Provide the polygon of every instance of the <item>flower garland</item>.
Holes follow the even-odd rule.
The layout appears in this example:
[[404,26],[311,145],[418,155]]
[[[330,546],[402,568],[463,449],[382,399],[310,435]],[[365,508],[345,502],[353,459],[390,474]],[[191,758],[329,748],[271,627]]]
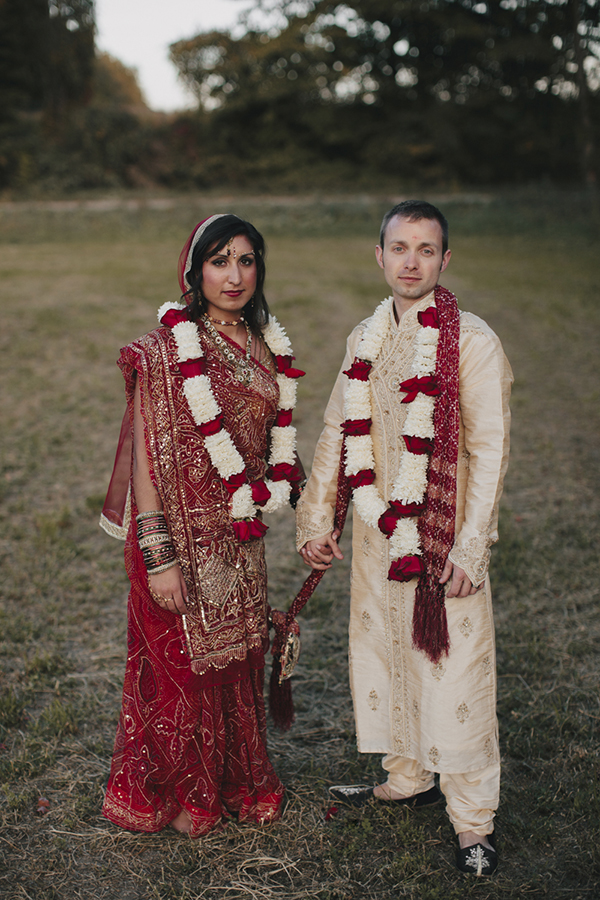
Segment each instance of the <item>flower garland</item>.
[[372,417],[371,391],[368,376],[390,331],[393,300],[390,296],[376,309],[359,343],[352,366],[345,373],[349,379],[345,400],[345,421],[342,427],[346,437],[346,454],[345,471],[353,491],[353,499],[357,512],[368,526],[380,529],[389,540],[393,559],[388,575],[390,580],[407,581],[422,574],[425,569],[417,520],[426,508],[429,456],[433,449],[435,398],[441,393],[435,377],[439,327],[438,312],[435,305],[418,313],[420,327],[415,340],[415,357],[412,366],[412,377],[398,386],[406,395],[401,402],[411,404],[402,432],[407,452],[402,454],[398,474],[392,486],[390,504],[386,503],[375,484],[375,463],[371,433]]
[[249,482],[245,463],[223,423],[223,414],[214,395],[209,378],[205,373],[206,362],[200,341],[198,325],[188,319],[185,304],[166,302],[158,311],[159,322],[171,328],[177,346],[179,367],[184,379],[183,389],[193,417],[203,436],[210,459],[231,496],[230,508],[237,540],[246,541],[263,535],[268,528],[256,516],[259,508],[270,513],[288,503],[293,484],[301,479],[295,463],[296,430],[291,424],[292,412],[296,404],[297,380],[305,373],[291,366],[293,358],[291,343],[275,316],[270,316],[262,336],[275,359],[280,396],[276,421],[270,432],[269,478]]

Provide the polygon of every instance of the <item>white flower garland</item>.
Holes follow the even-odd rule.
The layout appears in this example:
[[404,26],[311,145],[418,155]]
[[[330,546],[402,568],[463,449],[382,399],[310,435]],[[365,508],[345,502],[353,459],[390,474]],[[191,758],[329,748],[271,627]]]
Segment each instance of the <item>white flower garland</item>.
[[[244,472],[245,464],[228,431],[222,426],[217,433],[203,437],[212,464],[223,480]],[[184,380],[183,390],[195,422],[200,426],[215,419],[222,413],[212,390],[209,378],[205,375],[195,375]],[[295,465],[296,430],[292,425],[274,426],[271,430],[269,465],[274,467],[280,464]],[[176,342],[179,362],[202,358],[204,354],[199,337],[198,325],[190,321],[181,321],[171,328]],[[292,356],[292,346],[284,330],[275,317],[270,315],[267,326],[263,329],[263,339],[274,356]],[[252,486],[246,483],[237,488],[231,498],[231,515],[234,520],[252,519],[259,509],[252,497]],[[262,511],[271,512],[285,505],[289,500],[292,484],[286,480],[274,481],[265,479],[265,483],[271,494],[269,500],[261,506]],[[292,410],[296,404],[296,380],[283,374],[277,374],[277,381],[280,391],[278,410]],[[158,309],[159,323],[169,310],[184,312],[185,304],[168,302]]]
[[[391,500],[407,504],[424,502],[427,489],[428,454],[416,454],[406,450],[401,457],[398,474],[392,486]],[[380,354],[384,343],[390,332],[393,298],[389,297],[381,303],[374,313],[357,348],[355,358],[373,364]],[[402,435],[431,439],[434,435],[434,419],[435,397],[419,393],[410,404]],[[435,374],[439,328],[421,326],[415,340],[415,356],[412,366],[412,376],[421,377]],[[354,488],[353,499],[358,515],[369,527],[377,528],[380,517],[389,507],[374,483]],[[375,470],[374,453],[371,433],[346,437],[346,475],[350,476],[364,470]],[[422,551],[416,517],[398,519],[390,538],[391,555],[400,558],[410,555],[420,556]],[[345,399],[345,420],[373,419],[370,382],[351,378],[348,384]]]

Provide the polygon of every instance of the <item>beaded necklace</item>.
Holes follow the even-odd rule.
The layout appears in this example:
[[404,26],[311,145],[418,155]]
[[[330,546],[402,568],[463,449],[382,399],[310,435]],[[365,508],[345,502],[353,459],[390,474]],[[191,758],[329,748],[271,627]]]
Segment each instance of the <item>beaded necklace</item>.
[[228,346],[228,342],[218,331],[213,325],[206,313],[202,317],[202,321],[207,331],[222,354],[227,360],[235,365],[235,378],[241,383],[247,386],[253,381],[253,371],[251,365],[251,356],[252,334],[248,324],[244,322],[247,334],[245,353],[245,358],[241,358]]

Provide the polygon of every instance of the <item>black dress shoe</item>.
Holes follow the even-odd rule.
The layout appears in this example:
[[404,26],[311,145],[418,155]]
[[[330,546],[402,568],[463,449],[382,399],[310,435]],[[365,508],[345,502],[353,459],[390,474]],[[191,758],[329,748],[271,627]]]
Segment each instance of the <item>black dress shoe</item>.
[[490,876],[496,871],[498,864],[498,856],[495,846],[495,839],[493,833],[486,837],[494,849],[489,848],[480,843],[477,843],[469,847],[463,849],[459,848],[456,855],[456,864],[459,870],[467,874],[473,874],[479,876]]
[[340,785],[329,788],[330,794],[338,801],[357,807],[363,806],[371,801],[399,806],[407,806],[415,809],[436,804],[442,797],[441,791],[435,786],[426,791],[414,795],[410,797],[398,799],[386,798],[379,798],[374,796],[372,786],[358,785]]

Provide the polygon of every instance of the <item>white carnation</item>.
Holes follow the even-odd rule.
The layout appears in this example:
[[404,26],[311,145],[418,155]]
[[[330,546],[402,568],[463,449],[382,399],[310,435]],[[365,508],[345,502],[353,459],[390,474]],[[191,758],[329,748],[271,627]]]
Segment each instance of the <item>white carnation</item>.
[[428,327],[423,327],[418,332],[415,339],[415,349],[416,353],[412,368],[413,374],[419,377],[434,373],[436,368],[437,348],[439,336],[439,329]]
[[158,309],[157,313],[158,321],[160,322],[162,318],[168,310],[173,309],[180,311],[183,311],[185,308],[185,304],[178,302],[167,301]]
[[390,325],[390,311],[393,300],[390,296],[380,304],[371,317],[356,351],[356,356],[360,359],[366,360],[370,362],[375,362],[380,353],[385,339],[388,333]]
[[284,506],[288,503],[291,490],[291,483],[285,480],[274,482],[270,480],[266,480],[266,484],[271,493],[271,497],[266,504],[261,507],[264,511],[270,513]]
[[392,556],[401,558],[406,555],[420,555],[421,547],[416,518],[406,518],[404,519],[399,519],[393,533],[390,538],[390,552]]
[[383,342],[380,336],[374,335],[369,333],[364,335],[357,349],[356,355],[359,359],[374,363],[378,358]]
[[439,329],[433,327],[427,326],[419,329],[415,342],[416,347],[418,348],[425,345],[428,345],[437,347],[439,336]]
[[280,409],[290,410],[294,408],[296,404],[297,384],[296,379],[289,378],[283,374],[276,375],[280,393],[279,406]]
[[346,475],[353,475],[364,469],[374,469],[375,464],[373,452],[373,443],[370,435],[363,435],[361,436],[348,436],[346,442]]
[[372,415],[371,390],[369,382],[355,379],[349,379],[346,390],[345,399],[345,415],[347,419],[369,419]]
[[274,465],[281,463],[288,463],[292,466],[295,461],[296,439],[296,429],[291,426],[282,427],[274,426],[270,432],[270,451],[269,464]]
[[403,434],[425,438],[434,438],[434,418],[435,398],[419,393],[414,400],[410,403],[408,413],[404,425]]
[[204,375],[199,375],[184,380],[183,387],[183,391],[187,399],[194,419],[196,424],[200,425],[212,420],[220,413],[220,409],[212,391],[209,379]]
[[427,470],[429,459],[428,454],[413,454],[407,451],[401,457],[398,476],[393,486],[391,495],[392,499],[405,503],[422,502],[425,496],[427,485]]
[[256,507],[252,499],[252,493],[250,484],[244,484],[235,491],[231,499],[231,513],[234,519],[239,519],[250,518],[254,516],[256,512]]
[[427,375],[434,374],[436,369],[437,357],[435,348],[428,347],[427,349],[430,353],[425,352],[417,354],[412,365],[412,371],[415,376],[420,377]]
[[190,321],[184,321],[173,326],[172,331],[176,341],[178,350],[178,362],[184,362],[189,359],[195,359],[203,355],[198,335],[198,330],[196,324]]
[[387,505],[380,495],[375,485],[367,485],[356,488],[353,492],[353,499],[357,513],[364,522],[371,527],[377,528],[379,517],[387,510]]
[[263,338],[274,355],[288,356],[292,355],[292,346],[283,328],[275,317],[271,314],[267,326],[262,330]]
[[218,433],[205,437],[205,445],[210,456],[211,461],[217,470],[221,478],[227,479],[233,475],[243,472],[245,467],[243,459],[235,447],[228,433],[222,428]]

